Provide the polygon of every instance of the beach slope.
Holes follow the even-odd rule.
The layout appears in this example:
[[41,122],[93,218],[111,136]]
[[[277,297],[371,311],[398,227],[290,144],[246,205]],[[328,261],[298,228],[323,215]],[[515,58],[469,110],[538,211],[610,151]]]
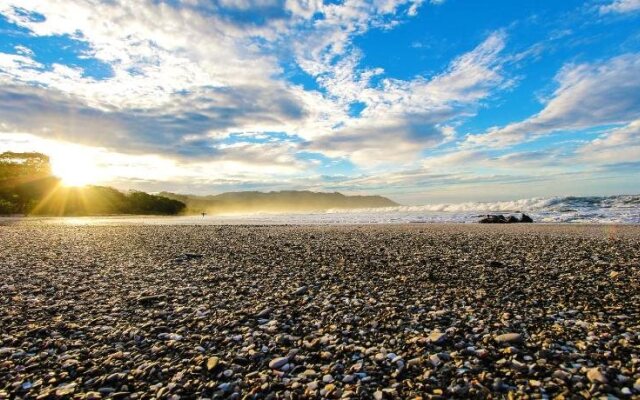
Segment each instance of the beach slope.
[[49,396],[86,398],[201,397],[308,397],[410,398],[427,395],[482,398],[515,395],[589,397],[610,394],[623,399],[640,395],[640,226],[491,226],[469,225],[330,226],[65,226],[16,224],[0,228],[0,398]]

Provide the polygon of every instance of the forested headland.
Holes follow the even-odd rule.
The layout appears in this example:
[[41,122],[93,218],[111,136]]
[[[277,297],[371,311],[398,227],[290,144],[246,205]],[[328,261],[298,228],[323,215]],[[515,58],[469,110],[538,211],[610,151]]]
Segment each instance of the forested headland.
[[136,214],[149,215],[174,215],[182,212],[185,208],[185,204],[177,200],[138,191],[132,191],[125,193],[111,187],[90,185],[81,187],[69,187],[62,185],[60,179],[52,174],[49,157],[45,154],[32,152],[28,153],[5,152],[0,154],[0,215],[20,214],[25,215],[77,216],[90,215]]

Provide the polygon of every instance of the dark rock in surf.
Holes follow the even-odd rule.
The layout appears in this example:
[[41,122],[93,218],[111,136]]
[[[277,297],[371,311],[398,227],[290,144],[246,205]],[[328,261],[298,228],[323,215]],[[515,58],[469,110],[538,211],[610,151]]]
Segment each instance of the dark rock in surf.
[[479,223],[500,223],[498,224],[507,223],[531,223],[533,222],[532,218],[527,215],[523,213],[520,219],[515,216],[511,215],[507,217],[501,214],[493,215],[488,215],[480,220]]
[[521,218],[519,222],[524,223],[532,223],[534,222],[532,218],[529,216],[523,213]]
[[507,219],[502,215],[487,215],[487,216],[479,221],[479,223],[507,223]]

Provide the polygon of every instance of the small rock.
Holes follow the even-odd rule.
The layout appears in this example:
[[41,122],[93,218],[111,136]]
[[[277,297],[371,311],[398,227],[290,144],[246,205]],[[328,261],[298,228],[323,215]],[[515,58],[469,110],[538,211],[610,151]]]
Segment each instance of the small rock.
[[269,368],[274,369],[279,369],[288,363],[289,359],[286,357],[279,357],[274,359],[269,362]]
[[219,362],[219,358],[214,356],[208,358],[206,366],[208,371],[210,371],[214,369],[218,366]]
[[345,383],[349,384],[355,381],[356,377],[354,375],[348,374],[350,375],[345,375],[342,380],[343,383]]
[[505,333],[507,334],[502,334],[495,337],[494,340],[498,343],[516,343],[521,342],[523,338],[521,334],[517,333]]
[[63,385],[57,388],[55,392],[56,396],[61,397],[69,396],[75,392],[75,385],[76,384],[73,383],[69,384]]
[[115,392],[116,389],[111,387],[102,387],[98,389],[98,392],[102,394],[103,395],[107,395],[112,393]]
[[142,296],[138,297],[137,301],[142,305],[148,305],[161,301],[166,300],[166,295],[150,295],[148,296]]
[[296,295],[301,295],[305,294],[308,290],[308,287],[306,286],[302,286],[298,288],[291,294]]
[[557,379],[564,380],[568,379],[570,376],[570,374],[565,371],[561,370],[556,370],[552,375],[553,377]]
[[432,343],[437,344],[441,344],[445,342],[447,338],[447,334],[439,331],[434,331],[429,335],[428,340]]
[[590,382],[595,383],[599,383],[606,384],[608,381],[606,377],[604,375],[600,370],[599,368],[592,368],[588,370],[586,375]]
[[0,349],[0,355],[9,354],[13,353],[16,349],[12,347],[3,347],[1,348]]
[[442,361],[437,354],[434,354],[429,357],[429,361],[433,367],[438,367],[441,363],[442,365]]
[[534,222],[532,218],[529,216],[523,213],[521,218],[519,222],[524,223],[532,223]]

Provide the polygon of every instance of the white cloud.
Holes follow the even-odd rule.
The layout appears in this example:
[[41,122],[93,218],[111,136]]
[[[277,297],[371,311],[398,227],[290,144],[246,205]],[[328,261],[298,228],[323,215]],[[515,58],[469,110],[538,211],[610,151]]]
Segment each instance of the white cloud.
[[50,156],[54,174],[58,165],[69,167],[70,159],[74,168],[81,168],[92,171],[92,184],[115,183],[125,189],[142,184],[147,185],[151,182],[170,184],[185,183],[207,185],[218,185],[232,182],[237,185],[241,184],[267,182],[275,178],[286,180],[298,176],[307,164],[299,160],[291,159],[289,148],[291,144],[280,145],[272,143],[265,146],[259,146],[255,144],[240,144],[220,149],[219,157],[214,160],[197,160],[186,163],[171,158],[155,155],[134,155],[112,151],[102,147],[82,145],[74,143],[37,137],[29,134],[15,133],[0,133],[0,153],[4,151],[40,151]]
[[[87,1],[54,0],[45,2],[35,0],[4,1],[0,5],[0,12],[13,22],[29,30],[36,36],[68,35],[89,45],[88,56],[108,64],[113,70],[113,78],[97,80],[82,75],[72,77],[36,67],[5,69],[6,74],[15,81],[36,82],[82,98],[93,107],[144,108],[156,107],[171,102],[173,93],[200,87],[224,87],[257,82],[268,84],[272,81],[270,77],[281,71],[275,60],[247,42],[249,36],[256,33],[249,28],[246,32],[216,15],[204,16],[187,8],[176,9],[164,3],[144,2],[105,2],[97,4]],[[45,20],[35,20],[30,16],[34,13],[45,15]]]
[[[107,120],[110,128],[117,126],[110,142],[106,133],[95,138],[85,134],[84,140],[120,146],[126,137],[132,143],[127,149],[151,151],[155,142],[160,153],[168,149],[179,149],[181,135],[218,138],[230,132],[271,130],[292,132],[309,139],[332,132],[331,128],[347,118],[347,93],[332,93],[328,96],[287,83],[281,76],[280,61],[273,54],[271,46],[294,46],[295,38],[313,51],[344,59],[336,65],[324,64],[322,71],[338,77],[340,68],[354,69],[342,52],[349,44],[352,37],[371,28],[393,25],[398,12],[410,6],[416,11],[421,0],[377,0],[372,3],[361,0],[348,0],[340,4],[323,4],[318,0],[288,0],[284,3],[268,0],[220,1],[206,4],[197,0],[185,2],[183,6],[151,1],[135,2],[118,1],[98,3],[86,0],[54,0],[43,2],[36,0],[2,0],[0,4],[0,13],[35,36],[46,37],[65,35],[88,46],[81,55],[108,64],[114,75],[105,79],[92,78],[90,71],[58,64],[47,66],[39,64],[30,53],[0,55],[0,83],[17,95],[23,91],[32,102],[34,94],[30,87],[46,88],[47,93],[38,93],[40,103],[61,96],[72,111],[49,103],[40,114],[21,126],[18,117],[5,114],[3,122],[22,132],[26,128],[38,134],[54,129],[60,137],[76,140],[81,136],[79,125],[65,126],[65,119],[54,114],[90,115],[97,122]],[[294,18],[285,22],[282,15],[260,24],[239,22],[218,12],[220,8],[250,9],[254,7],[275,7],[280,5]],[[319,12],[324,18],[309,22],[305,19]],[[360,74],[364,83],[371,73],[366,71]],[[299,60],[304,68],[306,62],[303,56]],[[45,18],[32,18],[35,12]],[[192,116],[199,121],[191,126]],[[204,6],[209,12],[198,12]],[[316,43],[309,38],[321,38]]]
[[[419,77],[412,80],[383,79],[379,86],[370,85],[371,77],[381,72],[374,70],[357,71],[356,66],[357,55],[348,58],[331,74],[320,81],[340,103],[347,104],[358,100],[366,105],[359,118],[352,118],[345,121],[344,126],[311,142],[311,148],[335,157],[348,157],[361,166],[371,166],[391,162],[410,163],[415,161],[421,150],[434,146],[452,138],[454,131],[447,122],[473,114],[480,101],[508,82],[501,73],[501,60],[499,56],[504,47],[505,33],[498,32],[491,35],[473,50],[454,59],[446,71],[430,79]],[[389,142],[393,142],[393,151],[389,147]]]
[[304,19],[308,19],[316,13],[321,11],[323,6],[322,0],[285,0],[285,8],[294,15],[301,17]]
[[640,0],[614,0],[610,3],[599,7],[599,11],[601,14],[614,13],[626,13],[635,12],[640,10]]
[[491,129],[483,134],[470,135],[467,140],[468,144],[500,147],[514,144],[532,138],[558,131],[587,128],[599,125],[625,123],[637,118],[640,102],[640,54],[626,54],[603,62],[591,64],[567,65],[555,76],[559,86],[539,113],[523,121]]
[[[416,13],[423,0],[347,0],[338,4],[324,4],[317,0],[288,0],[281,4],[293,19],[283,22],[283,15],[258,25],[237,22],[214,11],[221,7],[243,11],[256,7],[277,7],[280,3],[268,0],[219,1],[208,5],[195,0],[182,7],[156,2],[113,2],[94,4],[90,1],[48,0],[1,1],[0,12],[37,36],[67,35],[88,45],[85,55],[110,65],[114,76],[98,80],[80,68],[56,64],[47,67],[35,61],[31,54],[0,54],[0,81],[5,86],[0,96],[5,112],[0,112],[0,120],[16,131],[27,131],[46,136],[54,132],[58,138],[138,152],[218,157],[216,141],[233,132],[286,131],[311,141],[309,148],[333,156],[348,157],[362,165],[413,159],[422,148],[450,139],[454,131],[447,121],[472,113],[476,104],[504,81],[500,73],[498,54],[504,46],[504,35],[497,32],[472,51],[456,59],[445,72],[431,79],[420,77],[406,81],[387,78],[374,85],[372,80],[385,72],[380,68],[359,68],[361,56],[351,39],[373,28],[387,29]],[[273,55],[271,46],[291,47],[300,66],[315,77],[325,92],[309,91],[288,83],[281,77],[280,61]],[[37,115],[22,119],[19,105],[12,104],[14,95],[23,98],[25,106],[38,109]],[[357,100],[367,106],[358,119],[348,115],[350,105]],[[398,150],[390,154],[387,143],[392,136]],[[198,7],[212,7],[209,13],[198,13]],[[44,20],[31,18],[30,13],[43,14]],[[59,115],[74,115],[73,123]],[[322,18],[308,20],[314,14],[322,14]]]
[[622,127],[610,131],[602,135],[596,139],[582,146],[577,150],[576,154],[581,161],[591,164],[612,164],[628,162],[640,162],[640,118]]

